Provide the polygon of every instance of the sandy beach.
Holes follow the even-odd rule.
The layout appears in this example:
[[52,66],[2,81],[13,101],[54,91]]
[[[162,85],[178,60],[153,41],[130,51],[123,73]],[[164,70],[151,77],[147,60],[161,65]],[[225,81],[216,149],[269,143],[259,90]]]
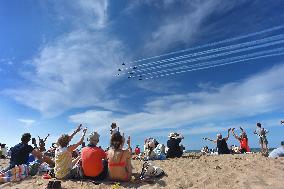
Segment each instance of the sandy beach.
[[[284,189],[284,159],[271,159],[263,157],[259,154],[241,155],[200,156],[193,154],[186,154],[183,158],[160,161],[154,161],[154,163],[162,168],[166,172],[166,176],[156,180],[152,183],[145,183],[133,180],[131,183],[119,183],[116,188],[170,188],[178,188],[182,189],[191,188],[230,188],[263,189]],[[0,188],[10,189],[26,189],[30,188],[39,189],[43,189],[47,186],[48,180],[41,179],[41,176],[34,176],[22,181],[14,183],[8,183],[0,185]],[[73,188],[103,188],[112,188],[116,184],[108,181],[101,183],[94,183],[86,181],[62,181],[62,188],[66,189]],[[135,160],[133,161],[134,173],[140,173],[143,162]],[[0,164],[1,168],[5,167],[9,160],[0,160]]]

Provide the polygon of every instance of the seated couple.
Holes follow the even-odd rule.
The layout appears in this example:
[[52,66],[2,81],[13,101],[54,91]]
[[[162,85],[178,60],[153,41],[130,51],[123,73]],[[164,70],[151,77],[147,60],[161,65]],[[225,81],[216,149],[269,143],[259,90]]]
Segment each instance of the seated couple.
[[66,135],[62,135],[58,140],[58,147],[55,152],[55,174],[56,178],[61,179],[70,179],[75,178],[78,171],[78,167],[74,166],[81,160],[81,165],[83,173],[83,178],[98,180],[104,180],[109,174],[110,180],[126,181],[130,181],[132,173],[131,160],[130,137],[127,141],[128,147],[127,151],[122,149],[125,141],[124,137],[118,132],[112,135],[110,143],[111,148],[106,152],[97,146],[99,139],[99,134],[95,132],[91,133],[88,138],[89,144],[83,148],[80,156],[74,160],[72,160],[72,152],[83,143],[84,138],[86,131],[86,129],[83,130],[82,136],[79,142],[73,145],[69,145],[69,143],[75,134],[81,130],[81,124],[74,133],[70,136]]

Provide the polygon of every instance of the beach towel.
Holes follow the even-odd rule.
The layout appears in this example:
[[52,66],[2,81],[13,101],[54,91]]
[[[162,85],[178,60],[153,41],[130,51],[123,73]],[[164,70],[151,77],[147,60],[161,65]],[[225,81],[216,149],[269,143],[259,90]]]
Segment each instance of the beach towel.
[[20,181],[26,178],[27,176],[28,178],[29,173],[29,169],[27,165],[18,165],[20,166],[15,166],[15,167],[9,170],[4,173],[0,174],[0,183],[13,182]]

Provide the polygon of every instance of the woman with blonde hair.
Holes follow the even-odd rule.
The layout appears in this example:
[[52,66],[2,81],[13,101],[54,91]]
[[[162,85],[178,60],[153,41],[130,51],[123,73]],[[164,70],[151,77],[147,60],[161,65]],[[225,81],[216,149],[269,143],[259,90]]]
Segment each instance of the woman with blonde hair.
[[69,146],[69,143],[76,134],[81,131],[81,129],[82,125],[80,124],[77,129],[73,132],[73,134],[69,136],[70,135],[65,134],[60,137],[57,142],[58,147],[55,152],[55,166],[54,170],[55,174],[55,177],[59,179],[71,179],[74,177],[75,173],[78,170],[72,168],[74,168],[74,167],[80,159],[80,156],[73,160],[72,157],[72,152],[75,150],[83,143],[84,139],[87,129],[83,129],[83,132],[80,140],[75,144]]
[[120,181],[130,181],[132,175],[131,156],[130,138],[129,136],[127,141],[128,149],[124,150],[122,149],[125,141],[125,138],[119,132],[112,134],[110,144],[110,148],[107,153],[108,164],[108,168],[109,176],[111,180]]

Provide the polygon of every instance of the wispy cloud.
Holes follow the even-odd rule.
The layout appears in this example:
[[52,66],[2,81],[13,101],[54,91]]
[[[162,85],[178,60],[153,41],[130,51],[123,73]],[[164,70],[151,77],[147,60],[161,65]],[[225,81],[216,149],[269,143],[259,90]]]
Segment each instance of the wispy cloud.
[[115,100],[109,99],[107,92],[108,87],[113,81],[113,76],[116,64],[120,60],[123,53],[123,46],[118,40],[112,39],[100,33],[91,33],[84,31],[75,31],[64,36],[53,44],[44,47],[39,54],[29,63],[32,67],[31,71],[25,73],[25,77],[30,83],[29,87],[24,86],[23,88],[10,90],[6,90],[6,93],[12,96],[17,100],[26,105],[40,111],[46,115],[57,115],[71,108],[79,108],[87,106],[92,106],[108,108],[114,108]]
[[78,122],[83,122],[101,127],[105,126],[115,120],[128,132],[138,133],[142,131],[152,131],[156,129],[179,129],[191,127],[194,125],[204,125],[209,122],[215,124],[217,123],[240,118],[248,118],[250,117],[281,110],[284,105],[284,101],[282,97],[284,90],[284,81],[282,77],[284,69],[284,64],[277,66],[265,72],[257,74],[240,82],[226,84],[209,90],[203,89],[198,92],[193,92],[182,94],[164,96],[148,101],[144,106],[144,111],[125,115],[117,115],[111,111],[104,111],[90,110],[83,113],[77,114],[70,117],[71,121]]
[[[101,29],[106,26],[108,21],[107,16],[108,0],[98,0],[94,1],[90,0],[65,1],[64,1],[44,1],[39,3],[50,12],[52,13],[52,16],[56,18],[56,20],[62,22],[62,24],[68,23],[76,29],[80,28],[93,29]],[[50,9],[55,10],[51,12]]]
[[[160,53],[171,48],[174,48],[179,45],[188,45],[194,42],[202,36],[211,26],[210,24],[204,25],[205,21],[214,13],[226,12],[234,8],[238,4],[240,4],[245,1],[229,2],[218,0],[198,1],[200,0],[186,1],[179,1],[169,0],[161,2],[150,0],[147,1],[139,1],[133,4],[131,7],[137,7],[141,4],[146,4],[157,7],[158,9],[166,12],[167,14],[162,17],[157,24],[157,27],[152,32],[146,41],[149,41],[144,46],[147,52],[151,52]],[[172,10],[176,10],[176,6],[178,3],[179,7],[179,12],[174,11]]]
[[112,99],[110,93],[108,93],[109,86],[114,82],[113,77],[117,62],[121,62],[124,55],[124,46],[121,41],[106,32],[105,27],[107,24],[107,13],[108,1],[104,0],[93,1],[89,0],[80,0],[75,2],[63,1],[52,1],[47,4],[41,3],[49,7],[53,7],[56,11],[56,16],[66,21],[74,26],[71,31],[66,32],[51,42],[43,44],[38,54],[24,63],[28,69],[21,72],[26,84],[15,89],[6,89],[3,93],[13,97],[16,100],[27,106],[39,111],[46,116],[56,116],[64,112],[73,108],[94,107],[100,107],[106,109],[115,109],[116,99]]
[[32,119],[19,119],[17,120],[25,125],[23,126],[29,127],[36,123],[36,121]]

